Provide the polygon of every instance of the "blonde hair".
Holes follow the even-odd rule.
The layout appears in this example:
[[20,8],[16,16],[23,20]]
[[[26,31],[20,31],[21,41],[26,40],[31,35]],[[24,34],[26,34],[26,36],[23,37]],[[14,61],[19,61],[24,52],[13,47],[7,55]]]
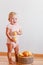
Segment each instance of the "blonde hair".
[[10,12],[8,18],[9,21],[11,17],[17,14],[14,12]]

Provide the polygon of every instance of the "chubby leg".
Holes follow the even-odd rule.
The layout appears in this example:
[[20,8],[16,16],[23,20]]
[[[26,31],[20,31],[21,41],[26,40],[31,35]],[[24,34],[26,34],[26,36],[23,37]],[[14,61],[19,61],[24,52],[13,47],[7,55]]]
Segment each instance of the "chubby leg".
[[15,53],[16,61],[18,61],[18,56],[17,56],[19,52],[19,45],[17,45],[14,49]]
[[12,63],[11,51],[12,51],[12,44],[7,44],[8,54],[8,59],[9,63]]

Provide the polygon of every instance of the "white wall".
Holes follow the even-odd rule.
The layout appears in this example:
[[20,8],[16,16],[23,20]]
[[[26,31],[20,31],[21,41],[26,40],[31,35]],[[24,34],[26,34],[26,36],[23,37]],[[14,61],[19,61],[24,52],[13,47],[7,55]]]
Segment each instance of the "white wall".
[[21,22],[19,22],[22,27],[23,31],[23,34],[20,38],[20,44],[19,42],[20,47],[20,51],[24,50],[28,50],[34,53],[43,53],[43,0],[1,0],[0,3],[0,52],[6,52],[7,50],[6,44],[6,40],[5,29],[8,22],[7,17],[8,19],[8,13],[11,11],[15,11],[18,15],[19,21]]

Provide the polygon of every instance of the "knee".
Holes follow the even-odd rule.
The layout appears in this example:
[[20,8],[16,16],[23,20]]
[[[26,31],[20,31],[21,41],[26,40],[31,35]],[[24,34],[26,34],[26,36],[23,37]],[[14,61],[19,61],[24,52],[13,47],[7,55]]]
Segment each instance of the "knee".
[[7,47],[8,52],[11,52],[12,50],[12,45],[10,44],[8,44]]
[[12,51],[12,49],[8,50],[8,53],[11,53]]

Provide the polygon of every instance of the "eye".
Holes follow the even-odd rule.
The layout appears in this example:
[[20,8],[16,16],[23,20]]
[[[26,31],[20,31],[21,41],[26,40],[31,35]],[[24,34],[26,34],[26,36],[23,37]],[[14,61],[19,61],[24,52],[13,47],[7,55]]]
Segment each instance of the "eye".
[[14,19],[13,17],[12,19]]

